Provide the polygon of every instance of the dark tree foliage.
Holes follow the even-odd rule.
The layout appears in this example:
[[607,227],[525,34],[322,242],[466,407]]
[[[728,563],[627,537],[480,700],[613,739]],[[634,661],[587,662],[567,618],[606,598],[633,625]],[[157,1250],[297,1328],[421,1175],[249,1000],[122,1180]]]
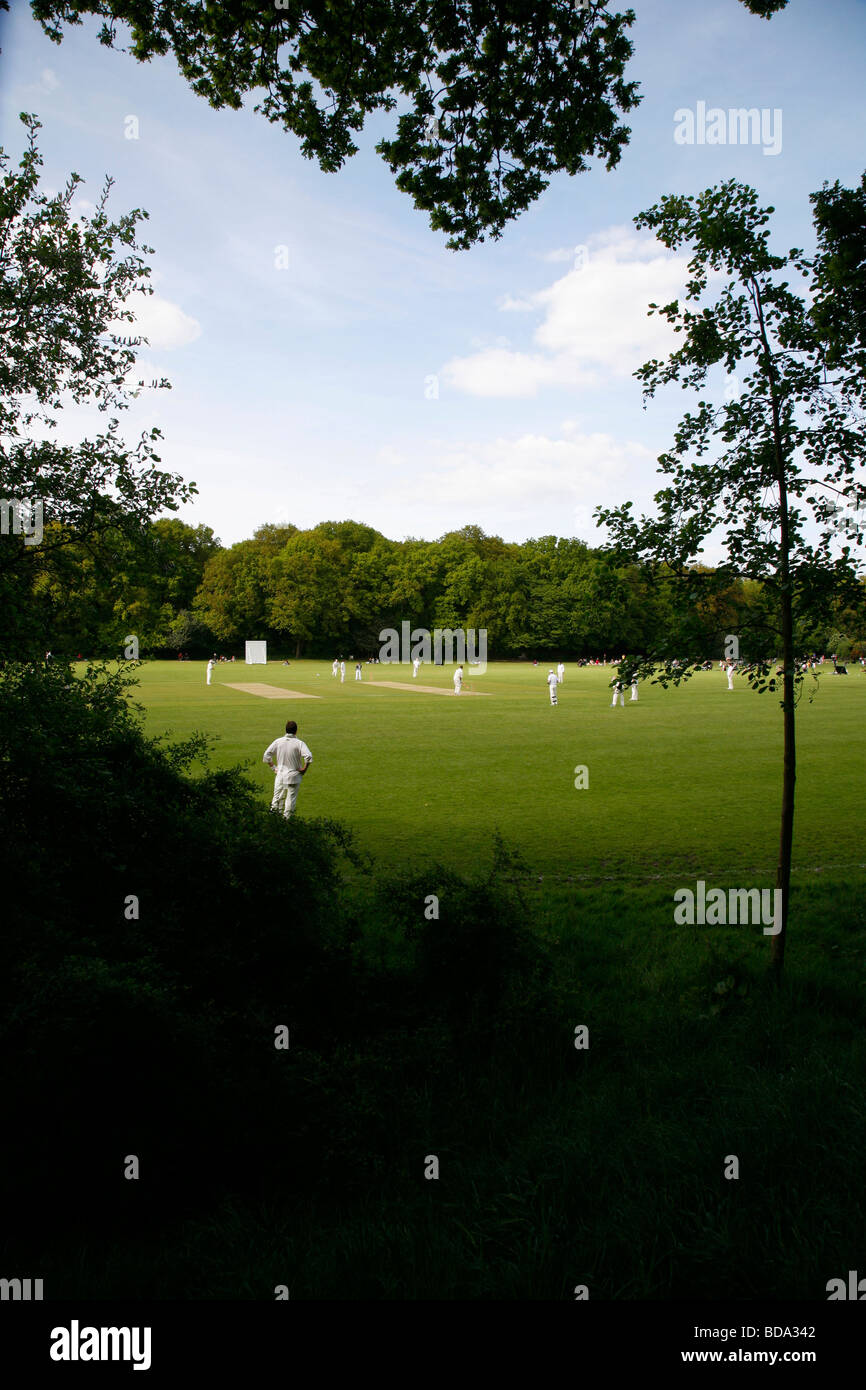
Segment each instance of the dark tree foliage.
[[[110,1230],[140,1229],[143,1216],[165,1221],[196,1211],[229,1191],[293,1198],[331,1189],[340,1195],[406,1154],[408,1099],[434,1053],[445,1060],[429,1084],[445,1088],[468,1037],[544,1013],[534,990],[540,947],[533,949],[518,901],[494,872],[473,886],[451,874],[444,936],[412,929],[422,916],[421,880],[379,884],[341,827],[331,821],[276,817],[242,770],[210,772],[202,736],[173,744],[147,738],[129,694],[136,668],[93,666],[78,675],[58,661],[0,666],[0,868],[7,898],[0,944],[0,1041],[4,1057],[4,1143],[0,1152],[0,1183],[7,1194],[3,1238],[36,1243],[77,1232],[89,1244]],[[481,994],[450,994],[447,984],[467,962],[489,955],[496,962]],[[362,942],[390,936],[401,953],[399,970],[387,969]],[[139,1157],[144,1182],[124,1182],[122,1164],[129,1153]],[[274,1047],[278,1026],[289,1027],[289,1049]]]
[[[630,132],[621,119],[640,103],[636,82],[623,77],[634,47],[628,36],[635,12],[612,10],[601,0],[373,0],[341,0],[338,4],[290,0],[31,0],[33,13],[51,39],[61,41],[65,27],[91,15],[101,18],[100,42],[112,47],[125,40],[132,55],[140,61],[172,53],[190,87],[216,107],[240,108],[248,93],[264,94],[255,109],[299,138],[303,154],[328,171],[337,171],[358,148],[354,138],[372,112],[395,112],[395,134],[376,145],[397,183],[430,218],[432,228],[447,232],[451,248],[466,248],[490,235],[495,237],[546,188],[552,173],[582,173],[594,157],[615,168]],[[766,18],[785,7],[787,0],[741,0],[752,13]]]
[[819,243],[819,254],[814,263],[815,280],[814,319],[820,334],[827,343],[827,359],[829,367],[836,367],[853,352],[860,372],[866,371],[866,172],[857,187],[846,188],[837,181],[831,186],[825,183],[820,191],[812,194],[813,216]]

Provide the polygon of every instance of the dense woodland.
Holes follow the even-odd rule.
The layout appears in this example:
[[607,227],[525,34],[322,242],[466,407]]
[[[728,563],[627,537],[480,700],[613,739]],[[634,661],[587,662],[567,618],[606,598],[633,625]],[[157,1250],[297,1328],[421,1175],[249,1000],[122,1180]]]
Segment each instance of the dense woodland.
[[[42,545],[19,550],[19,562],[5,570],[4,610],[17,616],[5,635],[6,655],[39,655],[48,647],[58,655],[116,656],[130,633],[137,635],[143,656],[242,652],[245,638],[268,639],[271,655],[330,656],[336,650],[371,656],[379,647],[379,631],[408,619],[417,626],[486,629],[490,659],[516,659],[555,652],[570,656],[667,650],[696,657],[720,655],[725,633],[744,632],[749,656],[773,655],[772,609],[762,585],[749,579],[701,585],[710,572],[695,568],[693,591],[578,540],[546,536],[514,544],[469,525],[434,540],[390,540],[371,527],[350,521],[326,522],[306,531],[289,524],[260,526],[251,538],[224,548],[209,527],[166,517],[132,530],[125,516],[112,526],[110,516],[85,539],[48,519]],[[801,648],[857,655],[866,648],[866,590],[863,605],[835,605],[797,634]]]

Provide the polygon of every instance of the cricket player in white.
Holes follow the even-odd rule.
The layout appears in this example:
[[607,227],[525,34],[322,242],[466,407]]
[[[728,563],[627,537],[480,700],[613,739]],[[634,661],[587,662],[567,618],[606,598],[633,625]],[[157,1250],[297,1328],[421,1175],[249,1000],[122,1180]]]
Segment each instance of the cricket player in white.
[[362,681],[362,667],[360,663],[356,663],[355,670],[355,681]]
[[416,678],[421,664],[420,658],[416,657],[413,661],[413,678]]
[[558,683],[562,683],[564,676],[564,672],[565,668],[564,663],[560,661],[557,666],[556,670],[557,678]]
[[341,660],[339,664],[340,676],[340,680],[342,684],[345,679],[346,665],[344,660]]
[[269,765],[276,774],[271,810],[278,811],[282,808],[284,817],[289,818],[294,810],[301,781],[312,761],[312,754],[304,742],[296,737],[297,725],[295,721],[288,721],[286,725],[286,735],[272,742],[263,754],[263,761]]
[[732,691],[734,688],[733,684],[734,668],[733,663],[729,662],[726,668],[726,672],[728,681],[728,690]]
[[214,661],[210,659],[207,666],[206,682],[209,686],[212,682],[212,676],[214,668]]
[[551,667],[547,680],[550,696],[550,702],[552,706],[557,706],[557,686],[559,682],[557,673]]
[[338,675],[339,665],[338,660],[335,658],[332,665],[332,674],[335,679]]
[[631,683],[631,694],[630,699],[635,703],[638,699],[638,685],[637,678],[633,676]]
[[624,690],[622,682],[617,681],[613,688],[612,707],[615,707],[618,699],[621,706],[624,707]]
[[453,677],[454,691],[455,695],[460,695],[463,679],[463,668],[462,664],[457,667]]

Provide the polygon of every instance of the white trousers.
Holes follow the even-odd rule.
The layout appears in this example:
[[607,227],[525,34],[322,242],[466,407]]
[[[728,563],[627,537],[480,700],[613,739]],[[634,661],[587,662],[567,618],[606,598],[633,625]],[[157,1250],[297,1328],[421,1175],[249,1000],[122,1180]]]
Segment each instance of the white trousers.
[[301,772],[286,772],[278,770],[275,777],[274,791],[271,806],[272,811],[282,811],[285,818],[289,818],[294,811],[301,781]]
[[461,692],[461,683],[455,683],[454,688],[454,693],[458,696]]
[[620,705],[624,706],[624,691],[613,691],[612,707],[615,707],[618,698]]
[[631,701],[638,701],[638,694],[636,688],[633,688],[631,692]]
[[557,705],[557,692],[555,686],[550,686],[550,702],[553,706]]

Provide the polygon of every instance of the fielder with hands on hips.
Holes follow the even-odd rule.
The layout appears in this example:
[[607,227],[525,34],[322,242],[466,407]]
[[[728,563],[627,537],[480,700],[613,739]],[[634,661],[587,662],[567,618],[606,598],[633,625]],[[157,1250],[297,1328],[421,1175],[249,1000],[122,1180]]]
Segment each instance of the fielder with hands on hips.
[[294,810],[301,781],[312,761],[312,755],[306,744],[297,737],[297,723],[291,720],[286,723],[286,735],[269,744],[262,758],[276,774],[271,810],[276,811],[282,810],[285,818],[289,818]]

